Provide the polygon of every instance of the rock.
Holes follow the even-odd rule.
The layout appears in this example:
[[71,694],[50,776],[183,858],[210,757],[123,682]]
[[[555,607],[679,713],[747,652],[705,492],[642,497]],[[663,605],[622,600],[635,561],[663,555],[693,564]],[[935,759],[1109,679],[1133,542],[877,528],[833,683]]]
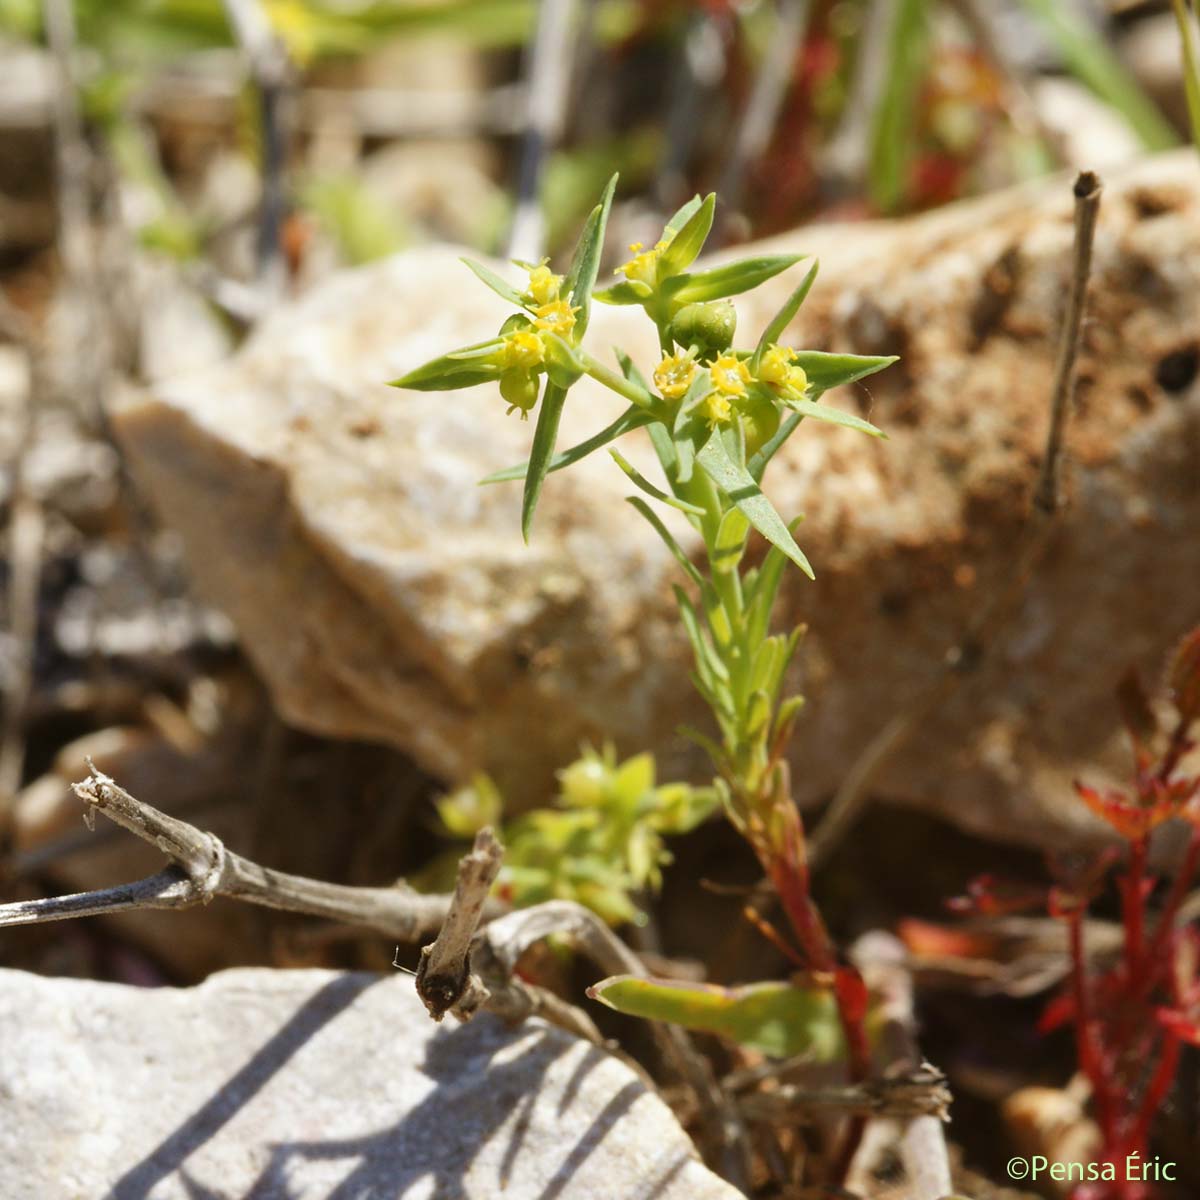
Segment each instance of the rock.
[[536,1019],[514,1030],[486,1015],[456,1029],[431,1023],[407,978],[315,971],[232,970],[190,990],[152,989],[35,976],[5,969],[0,972],[0,1090],[6,1115],[0,1127],[0,1192],[10,1200],[42,1200],[50,1196],[176,1199],[241,1197],[278,1200],[323,1196],[399,1196],[442,1200],[505,1195],[524,1200],[635,1200],[734,1200],[740,1194],[704,1169],[670,1111],[624,1063]]
[[[552,770],[572,758],[581,739],[614,738],[622,752],[655,747],[665,776],[705,770],[675,731],[680,720],[705,721],[685,679],[686,653],[669,594],[679,572],[653,535],[623,504],[628,482],[601,454],[548,481],[529,548],[519,539],[519,486],[477,488],[478,477],[524,457],[531,434],[486,387],[462,394],[404,395],[381,385],[438,352],[491,335],[507,310],[443,249],[422,249],[333,279],[268,321],[232,361],[162,386],[114,415],[117,433],[166,522],[182,534],[197,586],[228,613],[287,718],[323,733],[388,740],[448,780],[483,766],[496,773],[516,807],[544,800]],[[808,804],[829,795],[874,733],[924,685],[952,637],[1013,569],[1013,551],[1043,443],[1057,332],[1072,259],[1069,181],[1060,177],[903,221],[807,228],[742,251],[804,250],[822,258],[822,275],[788,339],[796,345],[903,356],[895,367],[831,401],[868,413],[891,437],[880,444],[840,428],[804,428],[772,468],[767,487],[784,513],[807,512],[801,539],[819,579],[788,579],[784,616],[810,624],[796,679],[810,699],[792,750],[798,798]],[[987,663],[888,768],[879,792],[991,836],[1034,843],[1094,836],[1096,827],[1071,798],[1070,779],[1127,770],[1111,692],[1131,661],[1156,671],[1165,648],[1197,619],[1200,393],[1196,385],[1200,320],[1200,189],[1191,152],[1151,158],[1109,179],[1102,208],[1076,415],[1068,435],[1070,504],[1045,565]],[[641,314],[597,307],[588,341],[597,352],[619,343],[646,367],[657,353]],[[596,430],[620,405],[585,380],[565,412],[563,445]],[[794,284],[785,277],[738,301],[743,341],[752,339]],[[652,461],[639,434],[625,451],[640,466]]]

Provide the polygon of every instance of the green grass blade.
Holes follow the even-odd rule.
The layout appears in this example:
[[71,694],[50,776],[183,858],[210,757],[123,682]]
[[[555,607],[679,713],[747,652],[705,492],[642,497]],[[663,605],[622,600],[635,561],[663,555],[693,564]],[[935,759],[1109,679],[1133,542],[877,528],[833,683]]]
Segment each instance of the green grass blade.
[[1118,110],[1148,150],[1160,150],[1178,145],[1178,139],[1165,118],[1097,33],[1074,14],[1062,0],[1021,0],[1025,7],[1038,18],[1055,43],[1069,70],[1099,97]]

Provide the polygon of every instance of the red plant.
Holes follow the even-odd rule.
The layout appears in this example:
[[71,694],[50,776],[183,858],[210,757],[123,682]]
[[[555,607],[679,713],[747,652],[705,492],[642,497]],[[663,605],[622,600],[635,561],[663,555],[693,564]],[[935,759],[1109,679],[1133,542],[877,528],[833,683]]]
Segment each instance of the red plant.
[[[1112,826],[1125,843],[1124,866],[1116,880],[1123,928],[1122,952],[1116,965],[1100,972],[1089,964],[1085,941],[1085,920],[1090,903],[1110,870],[1103,858],[1084,880],[1051,892],[1050,912],[1067,922],[1072,968],[1068,989],[1048,1007],[1042,1021],[1043,1030],[1073,1024],[1079,1067],[1091,1085],[1094,1116],[1102,1137],[1101,1160],[1114,1164],[1115,1181],[1081,1184],[1073,1193],[1073,1200],[1143,1200],[1154,1195],[1154,1186],[1124,1168],[1133,1155],[1147,1162],[1152,1122],[1174,1084],[1182,1043],[1200,1044],[1200,930],[1179,926],[1179,912],[1200,865],[1200,776],[1184,769],[1183,760],[1192,747],[1191,732],[1200,716],[1200,627],[1177,648],[1168,670],[1167,689],[1176,717],[1164,730],[1134,675],[1127,676],[1119,692],[1124,721],[1133,743],[1135,770],[1130,789],[1107,794],[1077,783],[1076,792],[1089,808]],[[1153,874],[1148,865],[1150,832],[1169,818],[1191,823],[1190,844],[1171,882]],[[1151,900],[1166,887],[1156,913]]]

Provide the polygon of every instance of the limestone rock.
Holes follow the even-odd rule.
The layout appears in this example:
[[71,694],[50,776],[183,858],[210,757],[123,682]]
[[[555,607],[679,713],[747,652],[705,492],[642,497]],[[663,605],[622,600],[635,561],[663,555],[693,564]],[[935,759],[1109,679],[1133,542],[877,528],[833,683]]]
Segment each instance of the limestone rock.
[[[519,486],[477,488],[481,475],[526,456],[531,428],[507,417],[493,389],[419,396],[385,388],[382,382],[449,348],[492,335],[506,309],[442,249],[424,249],[332,279],[267,322],[239,355],[218,368],[164,385],[116,415],[117,432],[167,523],[182,533],[197,586],[226,610],[288,719],[327,733],[389,740],[450,780],[483,765],[497,774],[517,806],[543,800],[551,771],[571,758],[582,738],[614,737],[621,749],[657,748],[665,774],[704,770],[674,732],[679,720],[704,720],[681,670],[687,659],[668,590],[678,571],[650,531],[626,509],[627,480],[602,454],[548,481],[529,548],[519,539]],[[829,400],[868,413],[891,437],[881,444],[842,429],[803,427],[769,473],[766,487],[784,514],[808,513],[800,537],[819,578],[788,580],[785,615],[811,625],[796,677],[810,699],[792,751],[801,802],[826,797],[876,730],[919,689],[966,618],[1007,575],[1041,449],[1072,236],[1069,181],[1057,178],[904,221],[806,228],[750,250],[804,250],[822,259],[822,276],[787,340],[799,346],[902,355],[896,367]],[[1190,152],[1146,160],[1106,182],[1076,414],[1069,435],[1069,507],[1045,568],[986,666],[890,767],[880,792],[992,835],[1038,843],[1095,832],[1070,797],[1070,778],[1123,768],[1112,688],[1131,661],[1154,669],[1166,647],[1200,616],[1193,583],[1200,575],[1200,387],[1200,186]],[[646,367],[657,355],[641,313],[597,307],[588,340],[597,353],[619,343]],[[568,445],[601,426],[620,406],[587,380],[572,395],[560,436]],[[741,341],[751,341],[794,283],[786,276],[739,300]],[[645,465],[644,437],[633,434],[626,453]]]
[[523,1200],[734,1200],[740,1194],[706,1170],[669,1110],[625,1065],[594,1047],[535,1020],[513,1030],[486,1015],[461,1028],[431,1023],[407,978],[315,971],[227,970],[194,989],[150,989],[40,977],[3,969],[0,973],[0,1192],[9,1200],[149,1197],[159,1200],[211,1200],[386,1196],[422,1200],[509,1196]]

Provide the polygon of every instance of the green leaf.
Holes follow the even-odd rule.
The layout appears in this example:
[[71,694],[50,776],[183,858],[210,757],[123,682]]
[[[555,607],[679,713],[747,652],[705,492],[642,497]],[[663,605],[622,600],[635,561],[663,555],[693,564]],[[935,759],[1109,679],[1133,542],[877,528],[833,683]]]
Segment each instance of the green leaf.
[[710,553],[714,572],[724,574],[733,573],[738,567],[745,549],[749,527],[749,521],[739,509],[734,508],[727,511],[722,518]]
[[557,334],[549,333],[543,335],[543,343],[546,347],[545,364],[546,373],[551,383],[556,384],[564,389],[569,389],[584,373],[584,367],[573,346]]
[[854,429],[878,438],[886,438],[886,434],[877,427],[863,419],[833,407],[804,399],[787,401],[788,406],[800,415],[821,421]]
[[735,295],[754,288],[800,261],[803,255],[777,255],[756,257],[694,273],[675,276],[663,285],[663,293],[669,297],[674,307],[681,307],[689,303],[709,301]]
[[928,0],[894,0],[885,19],[890,20],[885,77],[871,121],[868,178],[870,195],[878,207],[887,212],[897,208],[905,198],[910,164],[915,148],[916,113],[920,89],[926,76],[929,43]]
[[756,372],[763,354],[768,346],[778,343],[787,327],[795,317],[811,289],[818,273],[819,263],[814,262],[804,279],[764,329],[752,358],[750,368],[752,373]]
[[516,306],[527,310],[531,308],[527,300],[513,287],[498,275],[485,266],[467,257],[459,259],[487,286],[494,292],[502,298]]
[[547,385],[539,412],[529,461],[525,479],[522,507],[522,532],[524,539],[528,543],[533,516],[554,450],[557,433],[567,393],[565,389],[552,383]]
[[785,1058],[805,1054],[815,1062],[832,1063],[845,1058],[845,1043],[836,1002],[830,990],[800,988],[788,983],[768,982],[729,988],[713,985],[621,975],[606,979],[587,990],[590,997],[617,1011],[631,1015],[669,1022],[690,1029],[720,1034],[744,1046],[774,1057]]
[[[554,455],[547,469],[547,474],[572,465],[626,433],[650,423],[654,418],[645,409],[633,405],[609,425],[592,437],[563,452]],[[528,461],[491,474],[480,481],[481,485],[514,481],[525,477],[528,470]]]
[[763,536],[782,551],[810,578],[814,578],[811,566],[803,553],[796,544],[788,528],[746,467],[740,465],[731,457],[719,430],[715,431],[698,453],[697,460],[706,473],[726,494]]
[[594,300],[611,305],[626,305],[641,304],[647,298],[653,294],[653,289],[647,284],[641,281],[630,281],[626,280],[614,284],[607,288],[595,291],[591,294]]
[[898,360],[898,356],[864,356],[807,351],[801,351],[796,354],[794,364],[803,368],[812,387],[821,392],[856,381],[882,370]]
[[777,432],[747,461],[747,468],[753,478],[760,483],[766,467],[770,461],[799,425],[803,418],[797,413],[790,413],[781,423]]
[[729,672],[727,667],[704,635],[698,614],[692,601],[682,589],[675,585],[673,589],[681,615],[681,619],[693,647],[697,668],[715,680],[725,683],[729,682]]
[[636,384],[643,390],[652,394],[652,390],[628,354],[619,348],[613,348],[623,375],[628,380]]
[[701,196],[697,194],[678,209],[665,226],[664,233],[675,232],[681,229],[687,223],[700,207],[703,202]]
[[714,193],[710,193],[678,230],[666,248],[659,257],[657,269],[659,279],[664,280],[674,276],[685,270],[698,256],[712,228],[716,198]]
[[390,382],[390,386],[420,391],[455,390],[498,379],[502,368],[488,360],[503,344],[503,339],[496,338],[461,349],[431,360],[398,379]]
[[1100,35],[1059,0],[1023,0],[1024,6],[1037,17],[1054,40],[1068,68],[1090,89],[1120,112],[1148,150],[1166,149],[1178,145],[1178,139],[1157,106],[1149,99]]
[[652,497],[683,512],[702,517],[705,512],[703,508],[672,496],[664,492],[649,481],[615,449],[608,451],[617,464],[636,486]]
[[1171,0],[1181,36],[1185,91],[1194,145],[1200,150],[1200,36],[1197,32],[1195,16],[1187,0]]
[[[773,545],[769,550],[755,579],[753,589],[747,588],[747,600],[749,611],[747,642],[751,645],[759,644],[766,636],[772,611],[787,560],[786,554]],[[803,518],[797,517],[788,528],[795,530]]]
[[499,824],[504,802],[495,784],[489,776],[481,772],[473,775],[469,785],[436,800],[435,804],[440,820],[448,833],[457,838],[471,838],[485,826]]
[[647,503],[639,497],[631,496],[626,499],[650,523],[694,584],[703,591],[704,581],[698,569],[663,523],[661,519]]
[[576,341],[581,340],[589,322],[591,296],[598,274],[606,227],[618,177],[615,173],[610,178],[599,203],[592,211],[581,234],[565,283],[572,306],[578,308],[574,333]]

